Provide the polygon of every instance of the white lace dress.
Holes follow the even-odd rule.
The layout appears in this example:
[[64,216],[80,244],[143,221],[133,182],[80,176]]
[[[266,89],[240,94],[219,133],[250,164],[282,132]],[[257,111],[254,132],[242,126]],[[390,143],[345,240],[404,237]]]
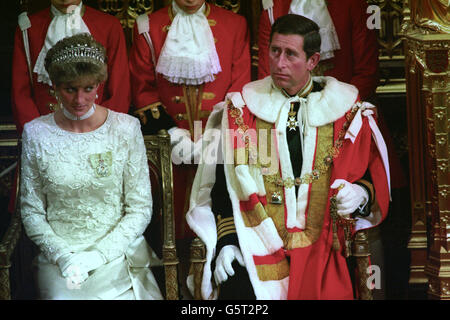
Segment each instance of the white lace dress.
[[[24,129],[21,174],[21,214],[26,233],[37,245],[41,252],[36,260],[38,289],[42,299],[162,299],[161,293],[148,266],[159,262],[142,235],[151,220],[152,201],[146,152],[138,119],[125,114],[108,111],[108,116],[104,124],[96,130],[86,133],[75,133],[62,130],[56,125],[53,114],[42,116],[26,124]],[[57,259],[65,253],[82,251],[88,249],[100,250],[108,262],[89,274],[88,279],[79,286],[73,286],[64,279],[56,263]]]

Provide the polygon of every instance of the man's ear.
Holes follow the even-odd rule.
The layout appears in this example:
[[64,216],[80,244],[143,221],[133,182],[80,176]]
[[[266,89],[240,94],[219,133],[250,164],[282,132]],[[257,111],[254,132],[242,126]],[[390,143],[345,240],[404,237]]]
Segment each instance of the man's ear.
[[317,65],[320,61],[320,54],[321,53],[317,52],[308,58],[307,65],[307,70],[311,72]]

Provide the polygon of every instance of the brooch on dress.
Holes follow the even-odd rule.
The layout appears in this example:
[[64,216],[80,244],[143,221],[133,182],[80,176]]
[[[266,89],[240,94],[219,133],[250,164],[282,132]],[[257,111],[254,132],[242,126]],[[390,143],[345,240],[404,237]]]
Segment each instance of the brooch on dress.
[[109,151],[104,153],[92,154],[89,156],[90,162],[94,170],[95,174],[99,177],[106,177],[110,175],[111,173],[112,159],[112,155],[111,151]]

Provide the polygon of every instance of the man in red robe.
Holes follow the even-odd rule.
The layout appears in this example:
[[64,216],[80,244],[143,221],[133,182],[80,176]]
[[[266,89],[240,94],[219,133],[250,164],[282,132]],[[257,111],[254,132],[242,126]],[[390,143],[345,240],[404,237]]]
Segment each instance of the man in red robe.
[[[77,33],[88,32],[106,48],[108,62],[108,80],[99,89],[97,103],[116,111],[127,113],[129,109],[130,99],[129,74],[126,45],[123,30],[118,19],[110,15],[106,14],[84,5],[81,0],[64,1],[60,0],[52,0],[50,7],[27,17],[23,13],[19,18],[19,24],[15,36],[13,63],[12,90],[12,108],[15,122],[19,132],[21,132],[25,123],[39,116],[50,113],[58,106],[51,89],[51,83],[45,73],[43,66],[43,60],[48,49],[60,39]],[[27,49],[29,53],[29,66],[27,60]],[[74,13],[66,13],[68,10]]]
[[[223,163],[215,163],[209,159],[210,145],[205,146],[204,162],[199,166],[193,188],[187,220],[190,226],[203,241],[207,249],[201,287],[203,299],[225,298],[288,299],[353,299],[353,288],[345,257],[346,251],[343,228],[338,222],[341,217],[352,217],[357,220],[353,232],[379,225],[386,216],[390,198],[389,166],[385,143],[376,123],[374,106],[360,100],[357,88],[330,77],[312,77],[311,73],[319,62],[321,40],[317,24],[305,17],[291,14],[280,17],[273,25],[270,37],[269,63],[271,76],[247,84],[240,93],[230,94],[227,100],[210,115],[203,140],[215,143],[216,129],[220,129]],[[193,289],[191,277],[187,285]]]
[[[321,60],[314,73],[334,77],[340,81],[352,84],[358,88],[361,99],[377,104],[376,89],[379,83],[379,64],[378,60],[379,52],[377,40],[376,29],[370,25],[370,13],[367,12],[368,6],[366,0],[262,0],[264,10],[261,15],[259,23],[259,35],[258,39],[259,53],[258,78],[262,79],[269,74],[268,53],[270,29],[274,20],[280,16],[289,13],[304,15],[314,21],[319,25],[322,38],[321,53]],[[391,179],[393,192],[392,211],[389,221],[383,228],[377,228],[383,233],[391,234],[390,226],[396,229],[401,227],[406,233],[409,228],[409,217],[404,215],[403,204],[405,200],[404,194],[408,192],[407,187],[407,177],[396,150],[393,138],[382,111],[378,108],[378,125],[387,145],[391,170]],[[406,255],[406,248],[391,247],[392,242],[389,236],[380,237],[378,231],[374,230],[373,237],[378,239],[372,247],[372,258],[383,267],[383,281],[391,272],[392,268],[388,268],[388,263],[384,264],[383,260],[388,259],[392,260],[389,255],[392,250],[396,256],[401,252]],[[389,295],[389,289],[384,285],[381,290],[376,290],[375,297],[381,298],[385,295]],[[396,268],[400,268],[401,262],[396,264]],[[384,248],[380,248],[383,240]],[[394,208],[402,208],[398,210]]]
[[[132,98],[136,113],[140,117],[144,134],[156,133],[161,129],[170,129],[171,140],[174,145],[179,141],[188,147],[198,140],[205,123],[215,104],[223,100],[227,92],[240,91],[245,83],[250,82],[251,66],[248,26],[244,17],[201,0],[188,1],[182,0],[174,0],[172,4],[151,14],[138,17],[134,32],[134,42],[129,54],[129,63],[131,75]],[[186,225],[184,216],[189,206],[189,195],[195,171],[191,154],[182,156],[172,153],[174,163],[173,172],[175,193],[175,220],[177,239],[193,236]],[[194,138],[196,123],[198,129]]]

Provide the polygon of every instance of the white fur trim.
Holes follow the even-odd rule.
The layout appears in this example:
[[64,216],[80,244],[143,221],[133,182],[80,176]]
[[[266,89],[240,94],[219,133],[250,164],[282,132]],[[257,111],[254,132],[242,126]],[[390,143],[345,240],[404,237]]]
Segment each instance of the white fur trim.
[[272,254],[274,253],[283,247],[283,242],[278,233],[275,226],[273,220],[270,218],[266,218],[261,224],[257,226],[252,228],[259,236],[267,250],[267,254]]
[[228,99],[232,102],[233,106],[237,108],[241,108],[246,105],[245,104],[245,103],[240,92],[231,92],[226,95],[226,99]]
[[266,191],[265,189],[263,176],[259,167],[254,166],[250,165],[252,166],[249,166],[249,171],[252,176],[254,179],[256,186],[258,190],[258,196],[260,196],[261,197],[266,195]]
[[313,77],[313,81],[325,84],[323,90],[319,92],[314,92],[309,95],[307,101],[308,124],[313,127],[319,127],[333,122],[345,115],[346,112],[351,109],[358,96],[358,91],[356,87],[339,81],[331,77]]
[[[206,248],[206,262],[204,267],[203,278],[201,287],[201,291],[203,299],[217,299],[217,291],[214,290],[212,284],[211,261],[215,254],[215,249],[217,241],[217,233],[215,219],[211,209],[211,202],[210,193],[215,181],[215,175],[216,163],[209,164],[201,163],[198,168],[193,184],[190,200],[190,208],[186,215],[186,221],[190,227],[205,244]],[[221,123],[225,108],[216,107],[210,116],[206,125],[206,130],[219,129],[223,123]],[[188,289],[194,294],[193,281],[192,277],[188,277],[187,281]]]
[[[306,108],[307,118],[310,126],[317,127],[333,122],[342,117],[352,106],[356,100],[358,95],[358,90],[354,86],[339,81],[332,77],[313,77],[313,81],[320,83],[324,86],[323,90],[319,92],[313,92],[307,97]],[[252,113],[261,119],[271,123],[275,123],[283,106],[288,101],[295,98],[288,98],[274,85],[270,76],[263,79],[251,82],[244,87],[242,96],[246,104]]]
[[[286,134],[286,124],[290,107],[290,103],[285,103],[281,109],[279,118],[277,121],[276,126],[279,163],[280,163],[281,172],[280,174],[282,179],[286,179],[288,178],[295,179],[292,168],[290,157],[289,148],[287,143]],[[289,228],[297,227],[300,228],[304,227],[297,221],[296,216],[296,202],[295,187],[290,188],[284,188],[284,201],[286,208],[287,216],[286,221]],[[299,131],[301,130],[297,130],[298,134],[300,134]]]
[[236,176],[239,182],[241,187],[242,193],[243,194],[239,195],[240,200],[244,200],[244,201],[248,200],[251,195],[254,194],[258,194],[258,187],[257,187],[255,182],[249,171],[249,169],[248,165],[239,165],[235,167],[235,170]]

